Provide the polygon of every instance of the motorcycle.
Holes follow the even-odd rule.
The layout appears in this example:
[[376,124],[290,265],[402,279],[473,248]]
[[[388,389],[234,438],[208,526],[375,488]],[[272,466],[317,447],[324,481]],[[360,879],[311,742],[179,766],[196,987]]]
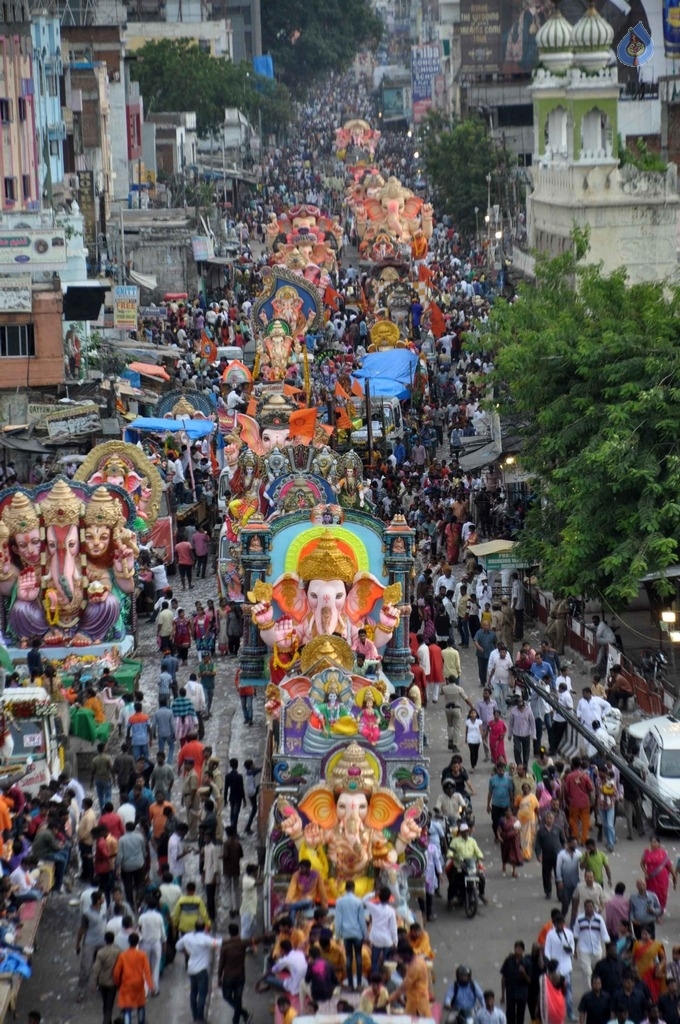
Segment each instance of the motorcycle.
[[468,1010],[455,1010],[454,1008],[450,1008],[446,1017],[445,1024],[474,1024],[474,1014]]
[[[462,864],[461,871],[462,876],[459,880],[458,885],[457,904],[463,906],[467,918],[472,919],[477,913],[479,902],[480,882],[484,869],[482,863],[473,858],[465,858]],[[451,909],[453,905],[453,898],[447,902],[447,910]],[[447,872],[455,870],[452,863],[447,868]]]

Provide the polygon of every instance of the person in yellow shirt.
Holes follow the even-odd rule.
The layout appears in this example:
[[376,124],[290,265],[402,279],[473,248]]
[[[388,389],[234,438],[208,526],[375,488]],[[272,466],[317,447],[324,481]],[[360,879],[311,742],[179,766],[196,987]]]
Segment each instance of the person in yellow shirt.
[[323,880],[319,872],[311,868],[311,863],[308,859],[304,858],[299,861],[298,870],[293,873],[289,885],[286,898],[286,910],[292,911],[311,909],[317,902],[322,909],[328,909],[328,900]]
[[428,934],[418,923],[414,922],[409,928],[408,939],[411,946],[415,953],[422,956],[429,961],[433,961],[436,955],[431,946]]
[[281,1016],[282,1024],[292,1024],[298,1014],[292,1004],[288,995],[280,995],[276,1001],[277,1007]]
[[284,938],[289,940],[293,949],[305,948],[306,942],[306,936],[304,930],[300,928],[294,928],[291,918],[285,916],[277,922],[274,929],[277,933],[276,941],[272,951],[271,958],[274,961],[281,957],[282,953],[280,946]]
[[319,941],[322,957],[329,962],[335,973],[338,981],[342,983],[346,976],[346,957],[344,948],[337,940],[333,939],[332,934],[329,929],[323,928],[321,934]]
[[385,1012],[389,997],[389,993],[382,983],[380,974],[371,974],[369,977],[369,987],[365,989],[361,996],[359,1007],[359,1012],[366,1014],[370,1016],[377,1011],[381,1011]]
[[207,931],[211,923],[206,907],[201,897],[196,894],[196,883],[188,882],[186,888],[186,894],[180,897],[175,906],[172,916],[173,924],[180,934],[186,934],[194,931],[197,920],[203,920]]

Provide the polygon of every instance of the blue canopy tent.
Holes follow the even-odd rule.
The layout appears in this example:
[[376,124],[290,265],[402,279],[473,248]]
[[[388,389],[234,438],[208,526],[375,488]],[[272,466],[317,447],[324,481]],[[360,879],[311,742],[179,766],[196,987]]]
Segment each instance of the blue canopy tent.
[[392,349],[390,350],[369,354],[364,358],[362,367],[353,372],[352,376],[362,379],[371,379],[371,390],[374,390],[373,381],[382,378],[399,382],[410,388],[420,359],[417,354],[407,349]]
[[184,432],[192,440],[198,440],[214,432],[216,424],[211,421],[185,418],[179,419],[169,419],[150,417],[138,417],[126,427],[125,440],[134,443],[135,439],[127,435],[130,431],[166,433]]
[[371,397],[395,397],[401,401],[407,401],[410,397],[410,391],[399,381],[380,377],[375,378],[369,378],[370,390]]

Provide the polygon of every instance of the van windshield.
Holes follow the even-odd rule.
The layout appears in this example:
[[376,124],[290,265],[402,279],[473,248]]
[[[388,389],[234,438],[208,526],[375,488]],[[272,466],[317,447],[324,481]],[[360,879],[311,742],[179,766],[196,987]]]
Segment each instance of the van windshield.
[[29,756],[44,756],[46,752],[45,733],[42,723],[35,719],[16,719],[10,723],[10,731],[14,745],[11,760],[24,760]]
[[680,749],[672,749],[664,751],[661,755],[660,766],[660,776],[667,779],[680,779]]

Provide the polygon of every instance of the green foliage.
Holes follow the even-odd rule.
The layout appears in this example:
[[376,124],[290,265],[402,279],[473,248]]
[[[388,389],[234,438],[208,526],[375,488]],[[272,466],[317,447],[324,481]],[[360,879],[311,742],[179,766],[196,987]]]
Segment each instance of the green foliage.
[[[538,258],[536,287],[521,286],[516,304],[496,304],[480,343],[495,352],[495,382],[503,416],[510,414],[521,423],[524,440],[520,463],[535,477],[536,498],[520,542],[528,560],[542,563],[542,577],[550,587],[566,594],[603,595],[612,606],[619,609],[637,595],[640,577],[677,563],[680,510],[680,290],[653,282],[628,287],[623,269],[605,277],[599,267],[580,262],[587,248],[587,234],[574,234],[574,250],[555,259]],[[660,582],[659,592],[668,591],[668,583]]]
[[620,166],[631,165],[642,171],[662,173],[667,172],[668,164],[660,155],[649,151],[646,141],[640,137],[633,143],[629,143],[624,148],[620,135],[619,142]]
[[264,132],[275,132],[284,127],[291,117],[290,97],[286,88],[255,75],[246,63],[237,64],[222,58],[215,58],[199,49],[198,44],[188,39],[149,41],[136,53],[131,72],[132,77],[139,82],[147,111],[195,111],[197,116],[197,132],[202,139],[220,133],[226,107],[237,107],[246,113],[253,124],[257,125],[260,110]]
[[[495,178],[499,162],[499,156],[490,137],[485,121],[476,117],[451,125],[437,113],[430,116],[426,124],[424,134],[424,158],[429,179],[439,202],[461,230],[473,233],[476,226],[474,208],[478,207],[482,212],[482,221],[487,208],[488,196],[487,174]],[[492,180],[491,195],[493,204],[495,193],[495,181]],[[504,160],[505,154],[500,152],[500,163]]]
[[287,85],[296,96],[305,94],[315,81],[328,75],[332,71],[346,71],[359,51],[376,49],[382,35],[383,27],[381,18],[372,8],[369,0],[326,0],[322,3],[312,3],[307,0],[261,0],[263,51],[272,55],[277,78]]

